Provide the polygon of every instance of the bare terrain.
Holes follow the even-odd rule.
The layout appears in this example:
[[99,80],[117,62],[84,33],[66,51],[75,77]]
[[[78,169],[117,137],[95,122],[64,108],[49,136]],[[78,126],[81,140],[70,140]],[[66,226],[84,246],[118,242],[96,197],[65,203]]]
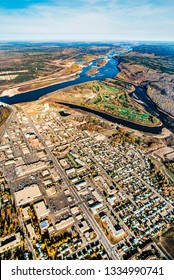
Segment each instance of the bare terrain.
[[118,75],[119,78],[124,80],[129,81],[138,85],[145,85],[147,88],[147,92],[149,96],[161,109],[170,114],[174,116],[174,60],[174,52],[173,45],[163,45],[159,46],[149,45],[143,45],[138,47],[134,47],[132,52],[127,53],[120,56],[120,63],[119,67],[121,71]]
[[[28,43],[24,44],[20,43],[0,43],[0,93],[4,95],[12,95],[20,92],[27,91],[64,81],[76,78],[79,72],[83,67],[88,65],[92,60],[111,51],[115,46],[110,44],[110,45],[95,44],[95,46],[91,45],[79,44],[48,43],[42,44],[40,43],[36,44]],[[101,66],[105,64],[105,59],[100,61]]]

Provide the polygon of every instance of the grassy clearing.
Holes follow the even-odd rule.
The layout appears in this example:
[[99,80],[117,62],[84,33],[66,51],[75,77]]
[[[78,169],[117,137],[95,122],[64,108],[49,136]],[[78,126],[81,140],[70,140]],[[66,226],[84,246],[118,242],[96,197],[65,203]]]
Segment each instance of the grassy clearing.
[[[119,81],[117,85],[117,80],[113,80],[109,79],[109,85],[104,82],[97,81],[85,83],[78,85],[74,86],[71,90],[64,90],[61,95],[61,101],[67,101],[70,103],[76,103],[76,104],[88,107],[92,109],[103,111],[118,116],[143,124],[148,125],[156,125],[160,122],[154,117],[147,113],[143,107],[132,100],[129,96],[130,89],[125,88],[125,86],[121,85]],[[58,97],[58,99],[60,95],[60,91]]]

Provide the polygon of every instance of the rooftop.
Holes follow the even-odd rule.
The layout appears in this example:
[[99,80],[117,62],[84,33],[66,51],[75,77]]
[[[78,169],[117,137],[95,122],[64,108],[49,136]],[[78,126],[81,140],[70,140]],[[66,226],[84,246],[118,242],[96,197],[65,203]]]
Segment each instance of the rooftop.
[[21,206],[31,202],[36,198],[42,195],[42,193],[41,193],[39,188],[38,185],[32,185],[30,186],[25,188],[21,190],[14,193],[16,204],[17,206]]
[[33,207],[36,213],[38,219],[40,219],[46,217],[50,211],[46,206],[44,202],[45,201],[40,201],[42,202],[39,202],[35,204],[34,205]]

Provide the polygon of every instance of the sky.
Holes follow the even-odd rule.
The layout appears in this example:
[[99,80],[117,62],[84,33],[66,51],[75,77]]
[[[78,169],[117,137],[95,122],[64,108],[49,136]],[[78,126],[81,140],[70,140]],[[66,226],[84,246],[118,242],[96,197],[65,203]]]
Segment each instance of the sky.
[[0,41],[121,41],[125,40],[152,41],[174,41],[174,0],[83,0],[0,0]]

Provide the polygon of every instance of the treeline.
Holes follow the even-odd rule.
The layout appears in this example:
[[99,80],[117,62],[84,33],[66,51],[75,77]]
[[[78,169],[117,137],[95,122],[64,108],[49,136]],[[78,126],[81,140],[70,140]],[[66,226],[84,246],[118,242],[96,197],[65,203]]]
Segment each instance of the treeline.
[[6,107],[0,106],[0,127],[2,125],[4,121],[8,118],[10,114],[10,110]]

